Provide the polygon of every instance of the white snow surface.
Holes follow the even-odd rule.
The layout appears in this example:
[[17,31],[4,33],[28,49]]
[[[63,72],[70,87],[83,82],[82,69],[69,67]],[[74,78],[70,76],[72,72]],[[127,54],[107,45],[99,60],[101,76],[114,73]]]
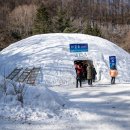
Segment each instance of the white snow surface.
[[[96,130],[130,130],[130,68],[130,54],[125,51],[113,43],[107,40],[97,37],[87,35],[79,34],[44,34],[42,35],[36,35],[25,39],[15,43],[6,48],[0,52],[0,121],[0,130],[46,130]],[[23,107],[18,100],[18,95],[15,94],[13,83],[14,82],[3,78],[9,74],[16,67],[20,68],[21,67],[25,68],[28,67],[42,67],[42,75],[38,81],[36,86],[33,86],[25,84],[24,90],[23,101]],[[78,59],[88,60],[93,60],[94,65],[97,71],[97,80],[92,87],[88,86],[85,81],[82,88],[75,88],[75,77],[74,60]],[[116,85],[110,85],[109,66],[109,56],[113,56],[113,55],[117,57],[117,67],[119,74],[116,80]],[[80,53],[76,54],[69,51],[69,44],[73,43],[88,43],[89,49],[88,53]],[[6,94],[3,88],[6,84],[7,89]],[[19,86],[18,82],[16,86]]]
[[[40,81],[53,86],[56,85],[73,85],[75,82],[75,77],[74,60],[79,59],[88,59],[93,60],[95,66],[98,73],[97,79],[101,79],[102,82],[108,82],[110,81],[109,70],[109,56],[113,56],[113,55],[117,57],[117,68],[119,72],[119,74],[117,78],[117,82],[130,82],[130,54],[129,54],[125,51],[113,43],[107,40],[97,37],[81,34],[43,34],[41,35],[36,35],[25,39],[15,43],[11,45],[5,49],[0,53],[0,62],[1,74],[3,75],[7,75],[16,67],[24,67],[22,68],[29,67],[41,67],[43,76],[41,81],[40,79]],[[85,54],[80,54],[70,53],[69,48],[69,44],[73,44],[71,43],[88,43],[89,51]]]
[[[68,88],[58,87],[56,87],[50,88],[54,91],[56,91],[65,97],[66,102],[65,107],[57,110],[55,110],[55,114],[51,112],[47,114],[39,111],[34,110],[26,111],[27,109],[23,110],[25,111],[27,116],[25,120],[19,120],[15,119],[11,120],[8,118],[5,120],[2,116],[0,119],[0,130],[19,130],[17,129],[24,130],[96,130],[129,130],[130,128],[130,85],[128,84],[121,84],[111,85],[113,86],[106,84],[94,84],[94,87],[90,87],[86,85],[85,84],[83,88],[72,88],[71,86]],[[28,118],[29,113],[34,118]],[[18,113],[15,106],[14,110],[17,114]],[[40,117],[45,117],[41,119]]]

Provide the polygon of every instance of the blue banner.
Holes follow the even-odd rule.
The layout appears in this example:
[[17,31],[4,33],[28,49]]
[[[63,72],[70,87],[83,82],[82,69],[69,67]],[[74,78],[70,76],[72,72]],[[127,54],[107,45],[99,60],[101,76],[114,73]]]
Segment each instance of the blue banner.
[[82,44],[70,44],[70,52],[88,52],[88,44],[84,43],[80,43]]
[[114,65],[116,68],[116,56],[109,56],[109,58],[110,68],[113,68]]

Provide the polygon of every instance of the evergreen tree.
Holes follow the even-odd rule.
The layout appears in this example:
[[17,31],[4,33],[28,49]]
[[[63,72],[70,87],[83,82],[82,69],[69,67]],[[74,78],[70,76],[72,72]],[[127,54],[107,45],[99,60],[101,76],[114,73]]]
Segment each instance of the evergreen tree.
[[80,30],[75,28],[69,27],[71,28],[68,27],[67,26],[63,32],[64,33],[79,33],[80,31]]
[[41,5],[39,9],[37,11],[36,18],[34,22],[33,34],[38,34],[47,33],[51,32],[51,23],[48,12],[45,6],[43,5]]
[[88,24],[83,31],[84,34],[89,34],[90,35],[97,36],[101,37],[102,35],[101,36],[101,31],[98,27],[97,25],[93,27],[90,27],[92,26]]
[[84,34],[87,34],[92,35],[93,30],[91,26],[92,25],[87,24],[87,25],[83,31]]
[[64,32],[65,29],[67,29],[71,28],[71,21],[69,17],[67,17],[66,12],[61,9],[58,9],[57,15],[54,19],[54,27],[56,32]]
[[102,35],[101,31],[98,27],[97,25],[95,26],[94,26],[93,30],[93,34],[94,36],[98,36],[101,37]]

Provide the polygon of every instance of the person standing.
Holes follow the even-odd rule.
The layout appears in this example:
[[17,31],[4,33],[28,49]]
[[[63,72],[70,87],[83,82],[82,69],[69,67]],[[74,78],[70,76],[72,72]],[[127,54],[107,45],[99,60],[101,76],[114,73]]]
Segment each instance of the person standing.
[[111,67],[113,68],[110,69],[111,83],[111,84],[115,84],[115,79],[118,74],[118,72],[115,65]]
[[88,63],[87,70],[87,76],[88,84],[91,85],[92,85],[92,77],[93,79],[92,72],[92,66],[89,64]]
[[79,83],[81,88],[82,86],[82,67],[80,64],[75,66],[76,68],[75,67],[76,71],[76,88],[78,88],[78,85]]
[[93,79],[92,77],[93,82],[95,82],[95,80],[97,73],[95,68],[93,64],[92,66],[92,75]]
[[85,80],[87,80],[87,66],[86,62],[83,66],[84,79]]

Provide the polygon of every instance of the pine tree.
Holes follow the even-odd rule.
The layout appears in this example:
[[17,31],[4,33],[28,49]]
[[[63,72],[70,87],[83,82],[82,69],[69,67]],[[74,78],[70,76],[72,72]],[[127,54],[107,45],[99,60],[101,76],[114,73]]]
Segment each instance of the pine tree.
[[79,29],[71,27],[66,27],[66,29],[62,32],[65,33],[79,33],[81,31]]
[[56,33],[57,32],[65,32],[63,31],[69,28],[71,28],[71,21],[69,17],[67,17],[66,12],[61,9],[58,9],[57,15],[54,20],[54,24],[53,22]]
[[38,34],[47,33],[51,32],[51,23],[48,12],[45,6],[43,5],[41,5],[39,9],[37,11],[36,18],[34,22],[33,34]]
[[93,28],[93,33],[91,33],[95,36],[97,36],[101,37],[102,35],[101,31],[96,24]]
[[94,35],[92,36],[97,36],[101,37],[102,36],[101,31],[96,24],[94,27],[90,27],[92,26],[88,24],[85,28],[83,32],[85,34]]
[[87,24],[87,25],[83,31],[84,35],[85,34],[93,35],[92,34],[93,29],[92,29],[91,25]]

